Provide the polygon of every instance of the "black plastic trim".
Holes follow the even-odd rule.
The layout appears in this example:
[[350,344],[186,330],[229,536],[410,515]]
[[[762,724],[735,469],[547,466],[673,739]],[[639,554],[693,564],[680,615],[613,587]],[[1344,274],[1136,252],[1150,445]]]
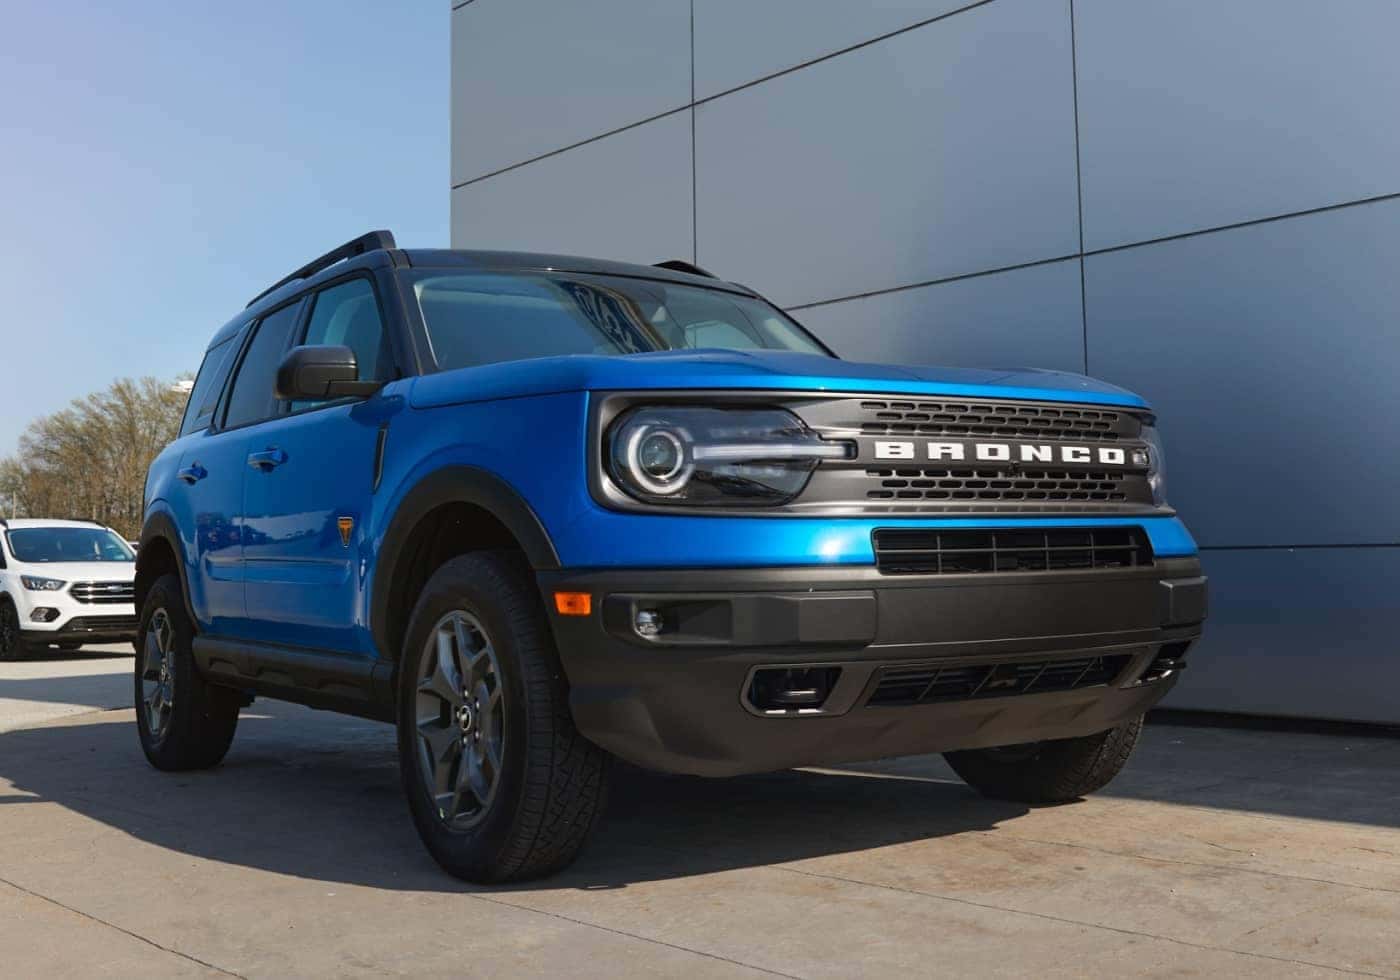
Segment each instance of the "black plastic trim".
[[256,694],[386,722],[395,721],[395,703],[392,687],[392,665],[372,658],[308,649],[286,647],[206,636],[195,637],[192,648],[197,666],[207,681]]
[[487,470],[468,466],[451,466],[435,471],[424,478],[407,493],[390,521],[377,559],[371,603],[371,630],[379,650],[387,657],[396,659],[399,652],[390,635],[390,611],[396,581],[402,574],[405,546],[418,523],[436,508],[449,504],[464,503],[481,507],[501,521],[521,545],[530,564],[537,571],[559,568],[559,557],[541,521],[522,496],[504,480]]
[[156,539],[161,539],[172,549],[177,567],[176,573],[181,585],[182,598],[186,614],[190,623],[197,623],[190,597],[185,556],[179,533],[173,519],[166,512],[158,511],[148,517],[142,529],[137,551],[135,585],[138,591],[134,594],[136,613],[139,620],[146,596],[139,588],[143,570],[142,558],[151,554],[147,545]]
[[[588,590],[594,597],[593,617],[551,616],[576,722],[582,734],[628,761],[660,770],[719,776],[799,766],[1078,736],[1100,731],[1144,713],[1171,688],[1180,671],[1138,684],[1145,668],[1166,648],[1181,654],[1201,633],[1206,583],[1197,558],[1162,558],[1150,567],[1066,571],[883,576],[873,566],[739,569],[567,569],[537,574],[542,589]],[[1053,662],[1109,655],[1130,658],[1113,683],[1071,690],[870,708],[865,705],[882,670],[924,665]],[[818,709],[762,712],[746,699],[757,670],[836,669],[836,682]],[[671,636],[643,637],[628,629],[639,602],[661,611],[696,604],[676,617]],[[803,628],[802,603],[832,601],[831,609],[852,619],[830,634]]]

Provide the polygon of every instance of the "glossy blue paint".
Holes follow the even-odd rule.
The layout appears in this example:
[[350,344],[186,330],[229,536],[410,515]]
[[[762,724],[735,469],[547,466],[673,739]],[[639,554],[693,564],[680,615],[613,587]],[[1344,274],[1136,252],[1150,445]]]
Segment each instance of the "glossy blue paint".
[[[246,637],[285,646],[316,647],[347,653],[369,653],[365,628],[365,586],[372,555],[365,532],[373,497],[373,456],[380,429],[405,407],[400,392],[407,382],[398,382],[365,402],[336,404],[318,410],[271,419],[247,429],[249,453],[271,448],[282,455],[280,464],[246,468],[242,510]],[[350,521],[349,533],[342,538],[339,521]]]
[[[175,465],[157,463],[152,472],[164,475],[158,494],[181,533],[186,552],[190,601],[198,621],[216,632],[236,632],[245,615],[239,515],[241,511],[244,474],[246,470],[245,433],[237,430],[219,433],[199,432],[173,443]],[[196,482],[188,484],[178,477],[177,471],[190,471]]]
[[668,351],[620,356],[567,356],[500,363],[430,375],[415,383],[409,402],[415,408],[428,408],[501,398],[578,391],[696,389],[707,391],[730,389],[868,393],[1006,398],[1143,407],[1147,404],[1133,392],[1082,375],[1030,368],[980,369],[872,364],[783,351]]
[[[590,394],[618,390],[754,390],[1008,397],[1137,407],[1145,404],[1134,394],[1081,376],[1048,371],[968,370],[868,365],[792,353],[701,351],[609,357],[559,357],[484,366],[400,380],[360,403],[340,403],[220,434],[197,433],[174,443],[152,469],[151,507],[170,511],[180,529],[197,529],[183,544],[200,629],[288,646],[321,648],[354,656],[376,656],[370,616],[388,530],[407,497],[425,478],[446,467],[471,466],[498,476],[534,513],[565,568],[848,566],[873,563],[871,532],[879,527],[1144,527],[1158,556],[1194,555],[1195,543],[1177,518],[916,518],[665,515],[613,511],[594,501],[587,484]],[[167,460],[197,458],[211,465],[211,478],[191,488],[175,479]],[[267,473],[249,467],[247,454],[275,445],[287,460]],[[379,487],[372,487],[374,447],[381,425],[388,435]],[[343,544],[336,525],[341,516],[355,521],[351,541]]]
[[848,519],[786,518],[636,517],[601,510],[589,520],[553,538],[564,562],[582,567],[758,567],[873,564],[872,532],[879,528],[924,528],[1143,527],[1148,533],[1155,554],[1161,557],[1194,556],[1197,546],[1180,520],[1174,517],[1143,519],[1105,518],[1051,519]]

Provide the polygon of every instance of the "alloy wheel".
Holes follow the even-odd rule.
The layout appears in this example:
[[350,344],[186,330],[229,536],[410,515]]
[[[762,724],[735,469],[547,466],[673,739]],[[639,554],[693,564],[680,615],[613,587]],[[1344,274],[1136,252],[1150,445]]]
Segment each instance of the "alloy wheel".
[[143,650],[142,686],[143,706],[150,735],[154,741],[160,741],[168,730],[174,705],[175,640],[173,627],[163,607],[152,614],[144,639]]
[[459,831],[471,829],[485,817],[500,783],[504,745],[504,701],[503,680],[494,646],[479,619],[465,611],[453,611],[440,619],[429,635],[419,663],[414,703],[418,767],[438,818],[450,829]]

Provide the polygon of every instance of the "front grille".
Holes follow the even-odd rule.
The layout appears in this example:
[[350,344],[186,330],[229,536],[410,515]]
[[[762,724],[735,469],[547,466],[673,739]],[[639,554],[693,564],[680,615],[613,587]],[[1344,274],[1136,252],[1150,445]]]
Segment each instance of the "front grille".
[[879,481],[875,488],[866,491],[867,498],[877,500],[1014,501],[1065,502],[1080,501],[1123,502],[1129,499],[1128,473],[1086,469],[1038,470],[980,469],[867,469],[867,475]]
[[70,594],[76,601],[86,604],[134,604],[134,582],[79,582],[72,585],[69,590]]
[[1150,448],[1142,437],[1147,413],[1108,406],[1027,401],[863,396],[818,397],[793,402],[788,406],[824,439],[849,443],[853,450],[845,459],[823,459],[790,511],[907,515],[926,514],[1068,514],[1143,513],[1159,510],[1148,477]]
[[1152,564],[1151,546],[1141,528],[1111,528],[1008,530],[966,530],[884,529],[872,533],[878,571],[887,574],[947,574],[1044,572],[1138,567]]
[[73,618],[62,628],[66,631],[77,632],[127,632],[136,633],[138,625],[137,618],[133,616],[89,616]]
[[1121,675],[1131,659],[1130,653],[1072,659],[993,664],[928,664],[886,669],[882,671],[867,704],[871,706],[886,706],[941,703],[1075,690],[1108,685]]
[[868,434],[911,434],[953,436],[991,436],[1010,439],[1046,440],[1069,439],[1076,440],[1115,441],[1120,438],[1124,413],[1106,409],[984,402],[861,400],[861,430]]

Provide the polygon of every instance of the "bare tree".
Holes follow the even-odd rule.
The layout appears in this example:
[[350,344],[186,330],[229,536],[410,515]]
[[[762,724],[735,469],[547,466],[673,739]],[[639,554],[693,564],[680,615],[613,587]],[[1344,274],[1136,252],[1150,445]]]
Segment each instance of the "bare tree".
[[117,380],[108,389],[73,401],[67,409],[34,420],[20,438],[18,454],[0,461],[0,507],[6,515],[92,519],[107,524],[130,538],[139,533],[146,471],[153,459],[177,434],[188,393],[181,388],[152,378]]

